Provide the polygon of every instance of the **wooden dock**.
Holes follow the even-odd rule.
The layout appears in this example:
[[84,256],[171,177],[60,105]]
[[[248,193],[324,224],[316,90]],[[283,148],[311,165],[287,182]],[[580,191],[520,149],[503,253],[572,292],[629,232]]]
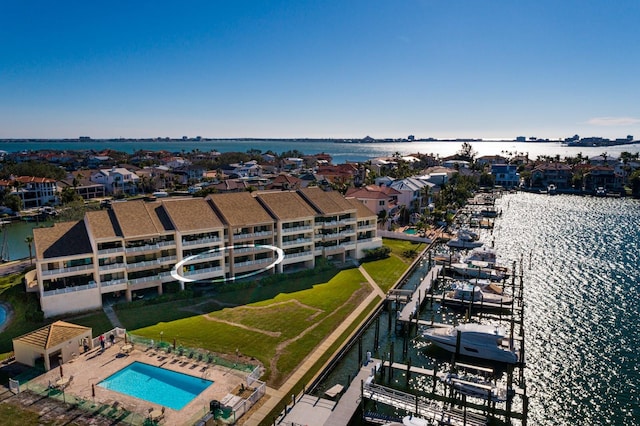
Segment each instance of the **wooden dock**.
[[413,292],[411,296],[398,315],[398,321],[403,322],[411,322],[413,318],[417,315],[419,308],[426,298],[441,271],[443,267],[440,265],[435,265],[427,274]]
[[351,419],[358,408],[360,404],[361,392],[361,388],[360,383],[366,381],[373,374],[372,369],[374,369],[377,364],[375,360],[367,365],[361,367],[358,373],[342,396],[337,404],[324,424],[324,426],[343,426],[350,419]]

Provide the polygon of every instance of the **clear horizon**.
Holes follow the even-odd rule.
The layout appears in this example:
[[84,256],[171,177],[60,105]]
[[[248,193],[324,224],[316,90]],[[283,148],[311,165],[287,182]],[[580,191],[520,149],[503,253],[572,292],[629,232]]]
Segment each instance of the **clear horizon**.
[[73,2],[62,5],[43,1],[0,4],[0,139],[70,139],[85,135],[96,139],[169,137],[319,139],[405,138],[411,134],[419,138],[513,139],[520,136],[557,140],[575,135],[611,138],[640,137],[639,83],[635,71],[640,63],[640,29],[635,21],[640,14],[640,2],[629,0],[607,3],[580,0],[524,2],[497,0],[489,3],[466,0],[443,2],[434,0],[324,2],[320,1],[194,1],[185,6],[166,1],[105,4]]

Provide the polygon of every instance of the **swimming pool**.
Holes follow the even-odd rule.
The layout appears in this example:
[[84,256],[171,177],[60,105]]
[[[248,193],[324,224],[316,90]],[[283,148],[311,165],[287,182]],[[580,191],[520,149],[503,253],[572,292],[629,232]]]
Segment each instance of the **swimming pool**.
[[409,229],[405,229],[403,232],[407,234],[413,235],[418,233],[417,229],[413,228],[407,228]]
[[100,382],[98,386],[138,398],[177,410],[181,409],[214,382],[196,377],[168,370],[139,362],[134,362]]
[[0,305],[0,331],[7,319],[7,311],[5,307],[1,304]]

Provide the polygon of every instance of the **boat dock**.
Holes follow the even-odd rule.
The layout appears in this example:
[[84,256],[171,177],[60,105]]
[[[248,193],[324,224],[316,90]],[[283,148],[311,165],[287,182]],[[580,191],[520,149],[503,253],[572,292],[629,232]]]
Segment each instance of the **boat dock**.
[[[426,298],[428,293],[432,290],[433,286],[437,279],[439,274],[441,274],[443,266],[439,265],[435,265],[421,281],[419,285],[409,295],[405,296],[406,303],[398,315],[398,321],[406,323],[411,322],[415,317],[420,307]],[[387,298],[393,299],[392,296]],[[393,295],[397,293],[389,293]]]

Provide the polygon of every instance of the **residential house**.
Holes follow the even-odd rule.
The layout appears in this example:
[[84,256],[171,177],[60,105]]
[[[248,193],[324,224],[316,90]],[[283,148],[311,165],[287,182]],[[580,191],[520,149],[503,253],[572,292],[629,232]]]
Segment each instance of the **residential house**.
[[396,189],[386,186],[369,185],[359,188],[350,188],[345,195],[348,198],[354,198],[358,200],[372,212],[378,216],[380,212],[385,211],[387,216],[393,215],[396,211],[398,207],[398,198],[402,193]]
[[90,180],[95,183],[104,185],[108,194],[112,194],[123,193],[132,195],[137,193],[137,183],[139,179],[137,174],[125,168],[115,166],[110,169],[103,169],[91,174]]
[[17,195],[21,198],[23,208],[27,209],[40,207],[48,205],[56,205],[60,202],[57,193],[57,184],[55,179],[41,177],[23,176],[16,177],[12,176],[7,180],[0,180],[0,190]]
[[491,167],[491,174],[494,178],[494,185],[499,186],[506,188],[511,188],[519,186],[520,178],[519,174],[517,171],[517,166],[509,164],[492,164]]
[[571,167],[565,163],[556,162],[552,163],[545,163],[537,165],[531,172],[531,187],[546,187],[551,184],[553,184],[559,189],[567,189],[572,187],[572,178],[573,172]]

